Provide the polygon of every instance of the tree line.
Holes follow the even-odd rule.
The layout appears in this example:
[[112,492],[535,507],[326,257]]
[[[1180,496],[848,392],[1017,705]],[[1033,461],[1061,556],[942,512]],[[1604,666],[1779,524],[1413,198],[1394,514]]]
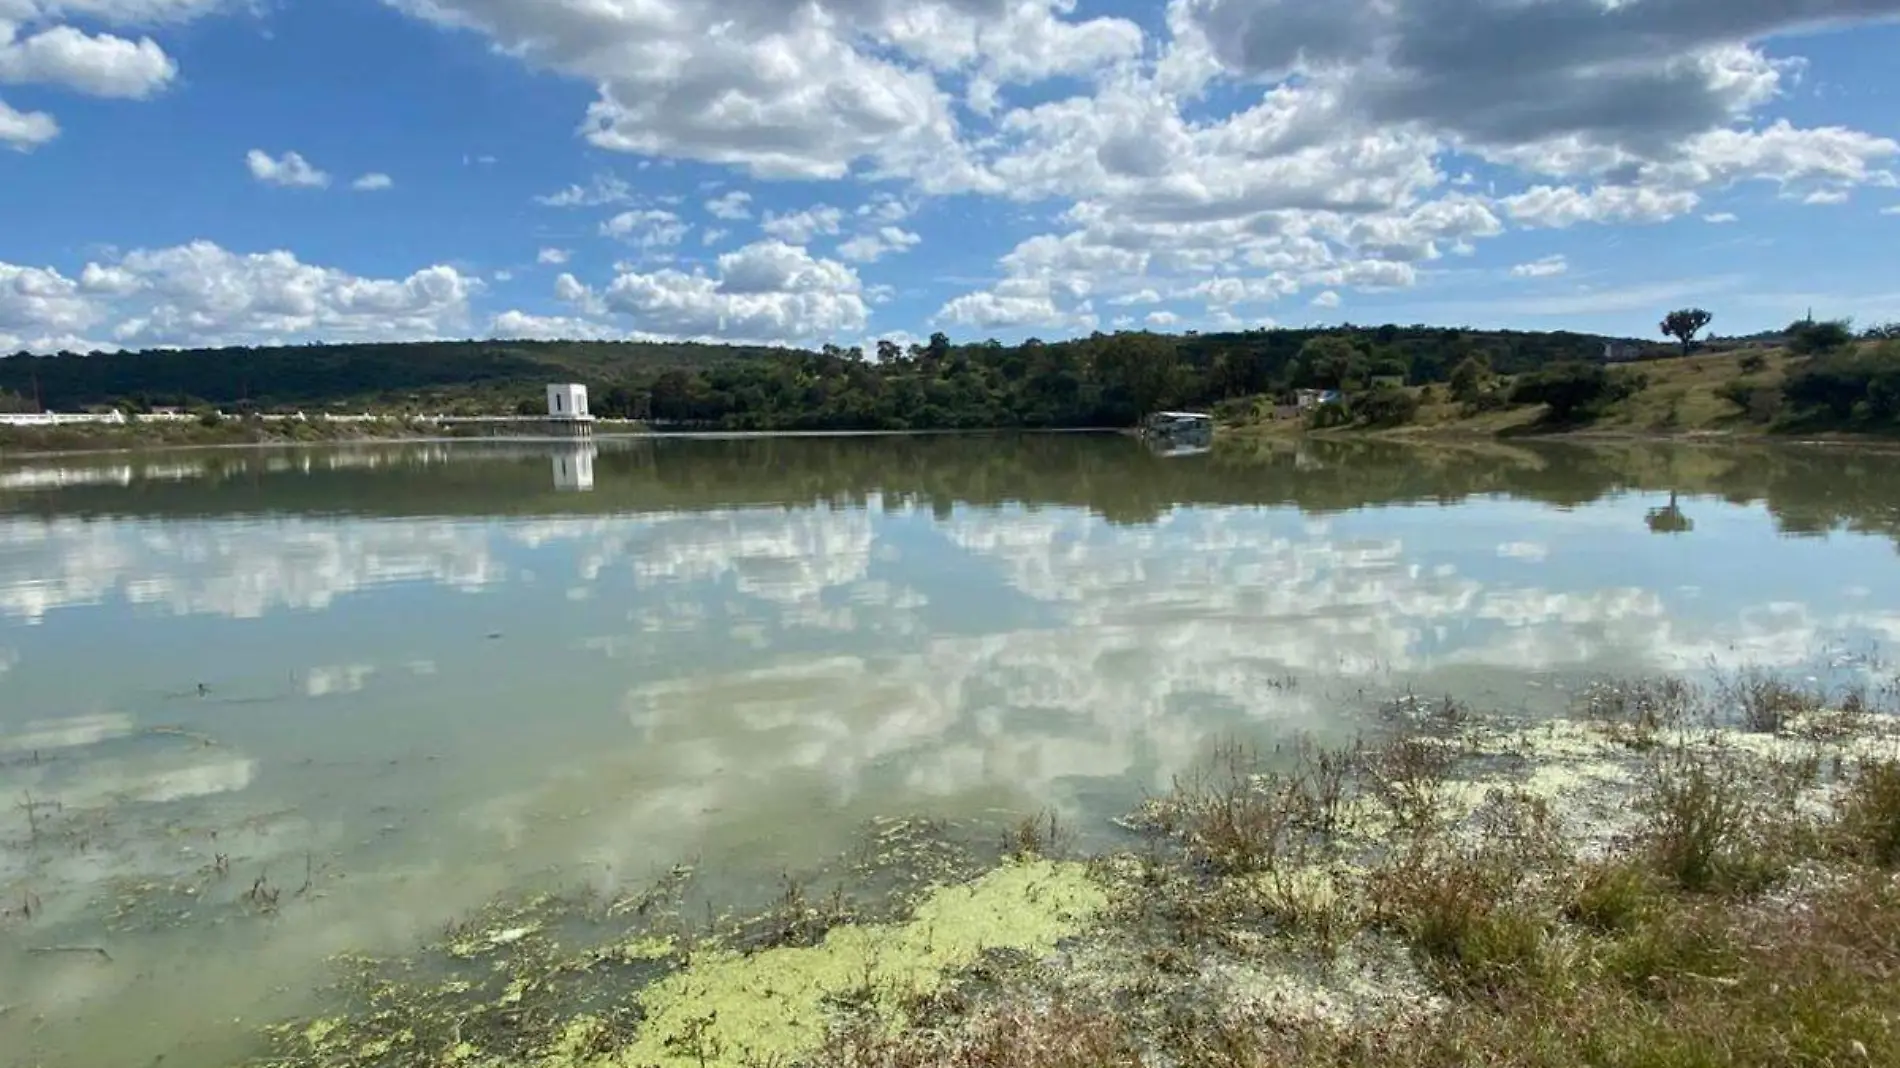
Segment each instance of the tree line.
[[473,341],[388,345],[336,345],[19,356],[0,360],[0,388],[55,410],[117,404],[134,411],[162,406],[211,406],[229,411],[345,408],[487,414],[540,410],[544,383],[577,380],[592,387],[595,414],[733,429],[948,429],[986,427],[1124,426],[1161,407],[1209,407],[1229,399],[1307,388],[1350,388],[1380,379],[1416,385],[1443,382],[1461,362],[1475,357],[1499,374],[1521,373],[1557,362],[1598,359],[1609,339],[1596,335],[1347,324],[1337,328],[1178,335],[1128,331],[1059,341],[954,343],[942,332],[919,344],[878,343],[872,352],[828,346],[819,351],[725,346],[630,343]]

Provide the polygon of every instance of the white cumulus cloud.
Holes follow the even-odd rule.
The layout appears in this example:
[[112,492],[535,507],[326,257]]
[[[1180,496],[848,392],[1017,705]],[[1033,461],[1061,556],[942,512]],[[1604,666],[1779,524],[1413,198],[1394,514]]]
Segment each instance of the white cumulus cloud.
[[600,229],[601,234],[644,248],[652,249],[678,245],[692,227],[672,212],[656,209],[623,212],[604,222]]
[[1567,273],[1569,266],[1567,258],[1560,254],[1543,257],[1534,261],[1518,264],[1511,268],[1511,275],[1520,278],[1539,278],[1550,277]]
[[731,221],[737,221],[751,218],[750,203],[752,199],[751,194],[743,191],[732,191],[707,201],[704,206],[706,211],[715,218]]
[[177,66],[156,42],[148,37],[135,41],[108,34],[91,35],[67,25],[55,26],[21,38],[13,26],[0,17],[0,83],[53,85],[98,97],[142,99],[162,90],[177,75]]
[[[1358,294],[1440,284],[1461,272],[1455,261],[1510,230],[1642,226],[1685,217],[1730,223],[1724,191],[1755,184],[1790,202],[1838,204],[1860,189],[1900,186],[1900,140],[1828,118],[1805,127],[1778,112],[1809,76],[1807,35],[1900,16],[1900,0],[1172,0],[1129,18],[1074,0],[384,0],[392,8],[583,88],[592,102],[557,120],[583,144],[623,161],[533,200],[577,212],[578,226],[541,218],[535,244],[570,243],[590,228],[635,250],[610,279],[568,286],[575,317],[483,308],[478,321],[543,333],[561,326],[626,334],[810,341],[859,339],[871,309],[910,300],[920,279],[895,288],[873,272],[914,266],[922,235],[1008,237],[991,262],[968,262],[969,241],[947,240],[928,281],[936,322],[974,329],[1095,330],[1107,314],[1145,322],[1135,304],[1163,305],[1186,326],[1234,327],[1267,321],[1275,306],[1334,308]],[[249,0],[0,0],[0,80],[109,97],[149,97],[180,78],[167,35],[183,20],[248,8]],[[0,103],[0,145],[27,151],[61,136],[57,105],[33,96],[22,111]],[[331,178],[300,155],[247,155],[259,182],[321,188]],[[744,279],[795,249],[809,286],[751,291]],[[1556,260],[1503,268],[1519,278],[1552,277]],[[100,337],[47,327],[30,335],[46,341]],[[716,258],[734,230],[757,242]]]
[[1699,196],[1690,190],[1668,192],[1650,188],[1626,186],[1599,186],[1586,191],[1575,187],[1540,185],[1523,193],[1504,198],[1502,204],[1513,219],[1526,226],[1563,229],[1582,223],[1651,223],[1665,221],[1693,210],[1699,202]]
[[541,316],[510,309],[495,316],[490,321],[488,337],[507,340],[619,340],[626,337],[626,332],[607,324],[583,317],[563,316]]
[[278,158],[260,149],[252,149],[247,153],[246,164],[253,177],[262,183],[285,187],[320,188],[327,187],[331,180],[330,175],[312,165],[298,152],[288,151]]
[[21,112],[0,98],[0,144],[18,151],[29,151],[54,139],[59,133],[59,127],[55,119],[47,113],[39,111]]
[[857,273],[843,263],[813,257],[806,249],[767,239],[717,257],[716,271],[664,269],[650,272],[623,269],[602,289],[596,290],[565,274],[557,283],[557,297],[591,316],[606,314],[626,323],[631,336],[775,343],[807,342],[836,335],[861,335],[869,316],[866,288]]
[[572,184],[554,193],[535,197],[536,202],[549,207],[571,208],[592,207],[630,203],[634,199],[632,187],[623,180],[611,175],[596,175],[587,185]]
[[922,242],[920,235],[893,225],[881,226],[874,232],[860,234],[838,245],[838,253],[849,261],[867,263],[874,262],[888,255],[909,250]]
[[307,340],[427,339],[465,335],[470,299],[481,283],[447,265],[428,266],[403,278],[371,278],[304,263],[290,252],[235,253],[205,240],[167,248],[134,250],[112,259],[88,262],[75,278],[52,268],[0,263],[0,351],[33,350],[286,343]]
[[844,214],[839,208],[821,204],[800,211],[784,214],[767,212],[759,227],[768,235],[791,244],[804,245],[820,235],[835,235],[839,234]]

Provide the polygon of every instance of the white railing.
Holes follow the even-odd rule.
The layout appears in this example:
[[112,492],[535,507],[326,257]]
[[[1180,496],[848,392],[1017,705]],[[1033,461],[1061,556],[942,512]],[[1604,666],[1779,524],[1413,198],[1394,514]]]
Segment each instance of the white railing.
[[122,424],[127,421],[123,412],[115,411],[108,413],[0,413],[0,425],[25,427],[38,426],[53,426],[79,424]]

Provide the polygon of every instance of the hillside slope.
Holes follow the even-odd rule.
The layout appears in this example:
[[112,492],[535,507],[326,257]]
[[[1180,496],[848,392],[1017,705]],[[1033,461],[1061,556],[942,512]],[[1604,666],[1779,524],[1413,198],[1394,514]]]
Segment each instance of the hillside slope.
[[1611,389],[1570,419],[1555,419],[1548,405],[1523,402],[1518,387],[1535,373],[1493,377],[1484,390],[1490,404],[1458,402],[1443,383],[1405,390],[1416,404],[1415,415],[1396,425],[1370,426],[1364,419],[1321,429],[1310,419],[1272,419],[1265,399],[1257,400],[1223,431],[1230,440],[1316,433],[1371,434],[1388,437],[1450,435],[1510,437],[1534,435],[1742,438],[1769,436],[1831,437],[1892,437],[1900,432],[1900,346],[1893,342],[1862,342],[1827,355],[1799,355],[1780,348],[1714,352],[1612,365],[1606,369]]
[[[59,411],[106,404],[252,406],[264,409],[344,407],[509,410],[517,403],[536,403],[546,382],[572,380],[593,386],[597,409],[617,387],[624,405],[674,407],[671,418],[752,428],[971,425],[1001,419],[1005,425],[1069,424],[1100,419],[1121,420],[1152,403],[1203,404],[1264,391],[1286,380],[1303,347],[1316,336],[1342,336],[1378,367],[1402,369],[1415,382],[1441,381],[1461,359],[1478,355],[1502,373],[1529,370],[1553,361],[1597,357],[1613,339],[1573,333],[1480,332],[1452,328],[1349,325],[1325,330],[1267,330],[1172,337],[1132,333],[1006,346],[994,341],[954,346],[942,333],[906,350],[884,345],[874,361],[858,353],[718,345],[599,342],[478,341],[145,351],[0,358],[0,392]],[[895,396],[915,410],[891,411]]]

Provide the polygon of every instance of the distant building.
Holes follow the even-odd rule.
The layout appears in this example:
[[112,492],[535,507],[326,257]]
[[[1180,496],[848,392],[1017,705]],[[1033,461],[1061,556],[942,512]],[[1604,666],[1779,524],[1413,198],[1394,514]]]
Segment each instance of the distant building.
[[1142,436],[1151,440],[1181,445],[1206,445],[1211,443],[1214,427],[1213,418],[1206,413],[1165,411],[1155,413],[1145,420],[1141,428]]
[[1342,402],[1342,394],[1336,390],[1302,389],[1296,392],[1296,406],[1302,413],[1325,404]]
[[592,420],[589,413],[587,387],[579,384],[549,384],[547,388],[547,413],[553,419],[577,419]]
[[1371,378],[1371,386],[1376,389],[1384,389],[1389,388],[1393,389],[1404,388],[1406,384],[1406,375],[1376,375]]
[[1617,342],[1605,342],[1602,360],[1609,363],[1628,362],[1640,359],[1641,351],[1635,346]]

